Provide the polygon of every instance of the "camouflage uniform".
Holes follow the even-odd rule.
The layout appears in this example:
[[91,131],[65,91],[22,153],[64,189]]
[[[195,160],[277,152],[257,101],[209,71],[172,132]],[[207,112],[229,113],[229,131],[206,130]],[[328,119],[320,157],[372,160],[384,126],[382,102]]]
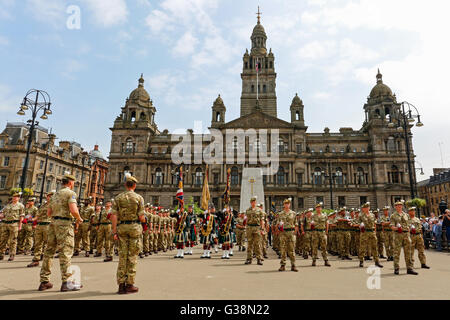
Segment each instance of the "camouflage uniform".
[[33,262],[37,262],[41,260],[41,256],[47,243],[49,226],[51,221],[50,217],[48,217],[48,212],[49,202],[44,202],[39,209],[36,217],[37,219],[37,225],[35,231],[35,236],[34,255]]
[[343,259],[349,258],[350,252],[351,234],[350,230],[349,219],[347,219],[345,215],[339,215],[339,217],[337,217],[338,239],[338,245],[339,243],[338,250],[339,256]]
[[139,218],[144,216],[144,201],[142,197],[133,191],[127,191],[118,195],[115,199],[113,206],[113,214],[117,216],[117,231],[120,243],[119,248],[119,262],[117,272],[117,282],[120,286],[122,284],[133,285],[135,281],[137,261],[137,257],[141,249],[139,241],[142,233],[142,227]]
[[313,232],[311,229],[312,216],[308,217],[304,216],[306,217],[302,220],[302,225],[304,233],[303,238],[304,238],[303,243],[303,256],[306,260],[310,254],[311,256],[312,244]]
[[372,253],[376,264],[379,264],[379,258],[377,252],[377,245],[376,228],[375,230],[376,224],[376,220],[375,216],[371,213],[367,215],[365,213],[361,212],[357,221],[358,224],[364,224],[364,228],[360,230],[360,246],[359,257],[360,263],[363,263],[366,253],[368,246],[371,250],[371,255]]
[[71,260],[74,248],[74,230],[72,222],[73,218],[69,209],[69,204],[73,203],[77,203],[77,198],[76,193],[69,188],[65,187],[53,195],[49,205],[52,211],[52,221],[49,226],[48,235],[48,244],[44,254],[43,262],[40,274],[41,283],[46,283],[50,281],[51,269],[54,256],[57,249],[59,250],[59,255],[61,278],[63,283],[67,282],[71,275],[71,274],[68,270],[71,264]]
[[260,208],[255,207],[255,209],[250,208],[246,210],[247,222],[247,228],[246,233],[248,242],[247,259],[249,261],[251,261],[253,257],[254,252],[258,261],[262,260],[261,239],[262,238],[261,231],[261,221],[264,217],[264,213]]
[[102,209],[98,217],[98,221],[97,240],[97,255],[102,255],[102,250],[104,247],[105,251],[106,257],[112,257],[111,235],[112,232],[111,229],[112,222],[108,219],[108,215],[111,211],[110,209],[107,213],[106,209]]
[[155,213],[153,216],[153,252],[156,254],[158,252],[158,248],[160,235],[160,217],[159,215]]
[[2,221],[3,226],[3,230],[1,238],[0,247],[0,256],[2,260],[5,253],[6,247],[8,244],[10,256],[14,257],[16,253],[17,249],[17,242],[19,223],[20,219],[25,216],[25,209],[23,205],[19,202],[15,204],[10,203],[3,209],[3,213],[5,217]]
[[34,205],[28,208],[25,208],[25,218],[27,222],[22,224],[22,229],[19,233],[18,240],[18,246],[17,250],[20,252],[29,253],[33,245],[33,220],[37,213],[38,209]]
[[318,249],[320,244],[322,255],[325,262],[328,263],[327,252],[327,238],[326,231],[328,218],[326,214],[323,213],[319,214],[315,212],[312,217],[312,221],[314,222],[314,230],[312,243],[313,247],[312,248],[313,262],[315,263],[318,257]]
[[398,224],[400,224],[403,232],[394,231],[394,269],[399,270],[399,263],[401,251],[402,247],[403,248],[406,266],[407,266],[407,269],[413,269],[413,265],[411,261],[411,241],[409,233],[409,217],[407,213],[403,212],[399,213],[396,210],[391,216],[391,226],[396,228]]
[[[236,219],[236,228],[235,231],[237,240],[236,245],[239,246],[239,251],[241,251],[241,247],[245,248],[245,240],[246,226],[244,226],[244,217],[239,217],[239,215]],[[238,225],[241,227],[237,227]]]
[[[389,226],[383,226],[382,236],[383,238],[383,243],[388,259],[392,261],[393,259],[394,239],[394,234],[392,230]],[[381,223],[390,223],[390,219],[389,216],[387,216],[383,215],[380,219]]]
[[327,251],[333,255],[336,255],[338,252],[338,232],[336,222],[336,216],[332,216],[328,218],[328,220],[329,226],[327,240]]
[[295,266],[295,248],[296,234],[295,230],[298,228],[298,224],[295,212],[291,210],[287,211],[283,210],[277,214],[277,218],[274,222],[277,226],[280,233],[280,251],[281,259],[280,263],[282,267],[286,265],[286,256],[289,256],[292,268],[296,267]]
[[79,227],[78,231],[75,237],[75,251],[80,251],[80,241],[83,248],[86,252],[90,252],[90,241],[89,236],[92,231],[90,227],[91,227],[91,220],[95,215],[95,210],[93,206],[90,205],[81,209],[80,215],[83,220],[83,222]]
[[414,253],[416,248],[418,252],[418,255],[421,265],[426,265],[426,257],[424,251],[424,242],[422,232],[422,225],[419,218],[415,217],[414,218],[410,218],[409,223],[411,238],[411,264],[414,265]]
[[97,236],[97,232],[98,220],[99,212],[96,212],[94,208],[94,210],[89,227],[90,231],[89,234],[90,252],[91,253],[92,253],[94,248],[96,248]]

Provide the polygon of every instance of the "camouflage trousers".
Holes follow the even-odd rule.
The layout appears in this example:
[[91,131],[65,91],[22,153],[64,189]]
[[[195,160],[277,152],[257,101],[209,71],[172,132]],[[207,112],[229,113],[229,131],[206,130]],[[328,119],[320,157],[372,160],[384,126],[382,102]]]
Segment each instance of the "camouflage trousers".
[[411,256],[410,261],[411,259],[411,264],[414,265],[414,255],[416,248],[418,252],[418,256],[421,264],[426,264],[426,257],[424,251],[425,250],[423,237],[421,233],[415,235],[411,235]]
[[244,244],[245,238],[245,229],[237,229],[235,230],[236,234],[237,241],[236,245],[239,246],[245,246],[245,242]]
[[51,270],[54,257],[56,251],[59,250],[59,256],[61,276],[62,282],[66,282],[72,275],[69,271],[74,248],[74,229],[72,223],[62,222],[57,223],[53,222],[48,226],[48,238],[47,247],[44,254],[44,257],[40,274],[40,279],[41,283],[50,281]]
[[118,226],[119,248],[119,260],[117,272],[117,284],[123,284],[121,283],[131,284],[131,285],[135,283],[136,272],[137,264],[137,259],[138,255],[141,250],[140,242],[140,238],[142,234],[142,226],[139,224],[126,225],[124,224]]
[[333,252],[338,252],[338,232],[334,230],[330,230],[329,233],[327,241],[327,247],[328,251]]
[[377,240],[377,252],[379,256],[382,256],[384,252],[384,239],[382,231],[378,231],[376,232]]
[[344,256],[348,256],[350,255],[350,251],[351,237],[350,231],[339,231],[337,235],[338,248],[338,252],[341,257]]
[[363,262],[365,256],[369,256],[373,255],[373,256],[375,263],[379,263],[379,258],[377,252],[377,240],[376,233],[374,232],[365,231],[360,233],[360,245],[359,258],[360,262]]
[[394,236],[393,231],[386,231],[386,230],[382,232],[383,242],[383,244],[385,248],[386,253],[388,257],[393,257],[394,245]]
[[97,231],[97,252],[98,254],[102,254],[103,247],[105,249],[105,253],[107,257],[112,256],[111,232],[111,224],[107,224],[109,225],[99,225],[99,229]]
[[151,231],[149,231],[149,252],[153,252],[155,250],[154,245],[154,240],[155,234]]
[[156,231],[153,235],[153,246],[154,252],[157,252],[159,248],[159,240],[160,234]]
[[165,250],[165,245],[166,247],[165,240],[165,235],[163,231],[158,234],[158,249],[161,250]]
[[357,256],[359,256],[360,248],[360,236],[361,234],[359,230],[357,231],[355,231],[355,252]]
[[10,224],[2,223],[2,235],[0,236],[1,240],[0,245],[0,256],[4,256],[5,251],[8,244],[10,256],[11,254],[13,257],[16,253],[17,249],[18,227],[18,223]]
[[49,225],[37,225],[35,231],[34,257],[32,261],[36,262],[40,261],[41,255],[43,254],[46,244],[47,246]]
[[273,234],[273,249],[275,250],[279,250],[280,240],[279,236],[275,231]]
[[90,232],[89,227],[90,229],[90,223],[88,222],[83,222],[79,227],[78,232],[75,236],[75,251],[80,251],[80,242],[82,247],[86,252],[90,251],[90,245],[89,236]]
[[304,256],[311,255],[312,245],[313,232],[311,231],[305,231],[305,233],[303,236],[303,248],[302,248]]
[[320,245],[322,256],[324,260],[324,261],[328,261],[327,254],[327,235],[322,231],[314,231],[312,235],[312,256],[313,260],[317,260],[318,256],[318,251],[319,245]]
[[298,236],[297,234],[296,238],[295,247],[295,252],[301,254],[303,249],[303,241],[304,237],[302,235]]
[[394,267],[395,269],[399,269],[399,263],[401,251],[402,247],[403,248],[405,260],[406,265],[408,269],[412,269],[413,267],[412,263],[411,262],[411,241],[409,233],[402,233],[394,232]]
[[261,236],[261,245],[262,255],[265,256],[267,255],[267,249],[268,237],[267,233],[268,232],[264,233],[265,234]]
[[27,223],[22,225],[22,230],[19,232],[18,237],[18,242],[17,251],[21,251],[20,252],[24,251],[29,252],[31,249],[33,245],[33,228],[31,223]]
[[295,251],[294,246],[295,248],[296,239],[295,232],[293,231],[286,231],[280,233],[280,253],[281,259],[280,264],[283,266],[287,265],[286,264],[286,256],[290,257],[291,266],[295,266]]
[[142,252],[144,253],[148,253],[149,251],[149,231],[147,230],[145,231],[143,231],[142,238]]
[[248,226],[246,231],[248,242],[247,259],[250,260],[253,258],[253,253],[255,253],[258,260],[262,260],[261,240],[262,236],[260,227],[252,227]]
[[89,238],[90,248],[92,251],[95,247],[96,249],[97,235],[97,231],[95,226],[91,225],[91,229],[89,234]]

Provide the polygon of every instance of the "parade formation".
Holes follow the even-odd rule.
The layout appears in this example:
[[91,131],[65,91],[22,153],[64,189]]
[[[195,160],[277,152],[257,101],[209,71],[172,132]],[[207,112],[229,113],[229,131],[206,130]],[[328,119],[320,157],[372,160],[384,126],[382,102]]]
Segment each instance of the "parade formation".
[[[370,203],[363,204],[360,209],[348,209],[344,207],[326,214],[321,202],[314,207],[299,213],[291,210],[291,199],[285,199],[281,212],[272,209],[269,213],[263,212],[263,204],[258,204],[255,196],[250,199],[249,208],[244,212],[235,212],[228,204],[223,211],[217,211],[213,203],[200,213],[195,213],[191,204],[185,211],[181,179],[178,194],[179,206],[176,211],[144,203],[144,199],[134,191],[138,183],[135,177],[128,175],[124,186],[126,190],[108,202],[93,204],[91,200],[77,207],[77,197],[73,189],[74,177],[66,173],[61,190],[48,193],[45,201],[38,209],[34,204],[35,198],[28,199],[25,206],[20,202],[21,194],[15,192],[0,216],[0,261],[9,253],[9,261],[13,261],[17,254],[32,255],[32,260],[28,267],[38,267],[42,260],[39,291],[49,290],[54,286],[49,281],[53,259],[59,257],[61,274],[61,291],[79,291],[83,284],[72,281],[69,269],[73,257],[83,252],[87,258],[95,252],[94,258],[104,256],[104,263],[113,261],[113,255],[118,256],[117,283],[119,287],[118,294],[129,294],[138,292],[135,282],[137,261],[157,253],[178,250],[173,259],[183,259],[185,255],[193,255],[193,249],[197,246],[204,251],[198,258],[207,259],[222,249],[222,259],[232,259],[235,246],[241,251],[247,251],[246,265],[252,264],[254,258],[261,267],[270,247],[277,253],[280,260],[280,272],[286,271],[286,258],[290,260],[291,271],[298,272],[296,260],[298,256],[305,260],[311,259],[311,265],[316,266],[319,249],[325,266],[331,267],[328,254],[343,260],[359,259],[359,267],[364,267],[364,261],[374,260],[376,266],[382,269],[381,259],[394,262],[394,274],[399,275],[399,262],[402,248],[408,274],[418,275],[414,268],[414,254],[417,249],[421,268],[427,269],[421,220],[415,216],[416,207],[408,207],[405,213],[405,201],[395,202],[395,210],[391,213],[389,207],[384,207],[380,217],[378,209],[370,210]],[[223,195],[226,203],[227,190]]]

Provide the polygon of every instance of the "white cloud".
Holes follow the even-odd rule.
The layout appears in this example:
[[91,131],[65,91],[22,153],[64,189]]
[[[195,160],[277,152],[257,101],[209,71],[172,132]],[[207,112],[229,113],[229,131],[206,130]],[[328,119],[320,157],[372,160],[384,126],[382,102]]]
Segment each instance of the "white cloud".
[[68,79],[72,80],[76,79],[75,74],[79,72],[84,68],[84,64],[81,62],[77,60],[73,59],[68,59],[63,62],[62,73],[61,71],[62,76],[63,76]]
[[127,4],[125,0],[84,0],[90,10],[93,12],[96,24],[100,25],[104,27],[109,27],[122,24],[126,22],[129,14]]
[[15,3],[15,0],[0,0],[0,19],[12,19],[11,12],[10,12]]
[[193,36],[191,32],[187,31],[180,39],[179,38],[175,46],[172,50],[172,53],[176,56],[184,56],[193,54],[199,41],[198,40],[198,39]]
[[66,14],[65,12],[66,8],[63,2],[59,0],[27,0],[26,5],[27,11],[38,21],[47,23],[55,27],[60,28],[65,27],[65,20]]
[[18,111],[20,102],[23,98],[21,98],[17,96],[12,93],[12,89],[8,86],[3,84],[0,84],[0,115],[1,113],[5,114],[5,116],[14,114],[14,112]]

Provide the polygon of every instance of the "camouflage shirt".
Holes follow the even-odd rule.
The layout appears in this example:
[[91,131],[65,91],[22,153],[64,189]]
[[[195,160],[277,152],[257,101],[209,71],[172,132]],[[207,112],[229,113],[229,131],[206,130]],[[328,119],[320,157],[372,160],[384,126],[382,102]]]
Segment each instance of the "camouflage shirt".
[[312,217],[312,221],[313,221],[315,225],[315,229],[321,229],[325,230],[327,225],[328,219],[327,215],[323,213],[319,214],[316,212],[315,212]]
[[50,217],[48,217],[48,212],[49,202],[45,201],[40,207],[38,211],[36,216],[37,218],[37,222],[50,222]]
[[73,218],[70,212],[69,208],[69,204],[73,203],[76,204],[77,202],[77,198],[76,193],[69,188],[65,187],[53,195],[50,202],[50,207],[52,211],[52,217]]
[[358,219],[358,224],[364,223],[365,230],[366,229],[371,230],[369,229],[375,230],[376,220],[375,216],[372,212],[367,215],[363,213],[361,213]]
[[404,231],[408,231],[409,225],[409,221],[410,219],[408,214],[404,212],[398,213],[396,210],[391,216],[391,226],[393,227],[397,227],[397,224],[400,224],[403,230]]
[[277,219],[275,223],[278,224],[283,224],[284,229],[293,229],[298,226],[297,220],[296,217],[296,213],[290,209],[287,213],[283,210],[277,214]]
[[416,234],[422,234],[422,225],[419,218],[415,217],[409,219],[409,223],[410,231],[412,232],[414,225],[415,233]]
[[144,209],[144,199],[138,194],[133,191],[127,191],[118,195],[115,199],[113,206],[113,214],[117,215],[118,222],[125,221],[138,221],[139,217],[143,216],[145,212]]
[[29,220],[30,221],[35,217],[38,211],[37,207],[33,206],[29,208],[25,208],[25,218]]
[[94,207],[89,205],[90,206],[84,207],[81,211],[81,218],[85,221],[89,220],[95,215],[95,211]]
[[247,221],[247,225],[251,227],[254,226],[260,226],[261,224],[261,220],[263,220],[264,216],[264,212],[260,209],[259,208],[255,208],[255,209],[250,208],[246,210]]
[[19,221],[20,217],[24,217],[25,215],[25,210],[24,205],[19,202],[15,204],[10,203],[6,206],[3,211],[5,217],[2,221],[12,221],[16,220]]

